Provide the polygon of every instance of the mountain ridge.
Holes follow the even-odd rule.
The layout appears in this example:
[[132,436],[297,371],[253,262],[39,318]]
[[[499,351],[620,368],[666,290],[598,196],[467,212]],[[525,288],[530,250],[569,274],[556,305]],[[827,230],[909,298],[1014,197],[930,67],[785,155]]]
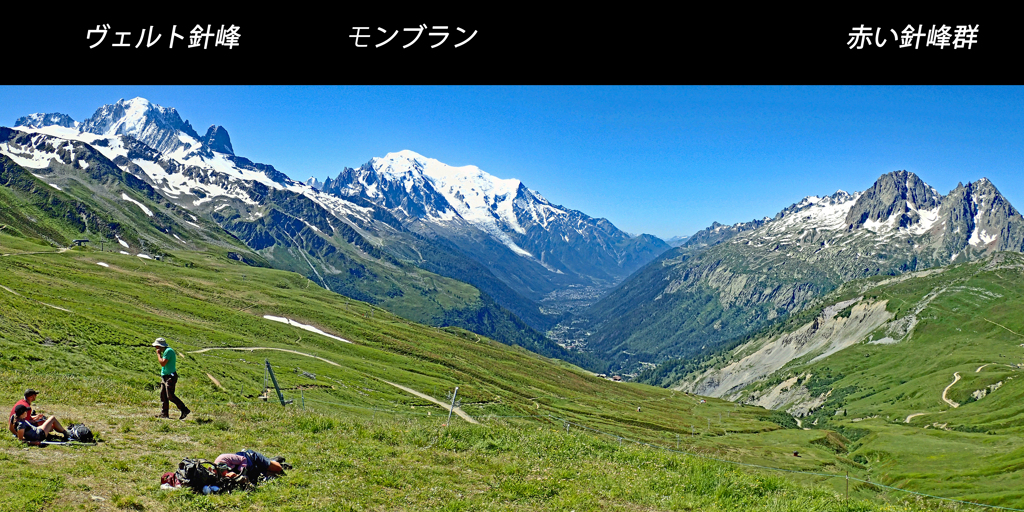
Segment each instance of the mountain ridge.
[[868,191],[851,194],[841,191],[828,197],[810,196],[782,210],[771,219],[729,226],[713,225],[634,274],[627,282],[585,312],[582,328],[592,331],[586,346],[626,369],[675,357],[693,357],[744,335],[775,319],[800,310],[813,299],[852,279],[942,266],[953,262],[970,261],[999,250],[1024,251],[1024,220],[987,178],[958,187],[943,197],[912,173],[897,171],[882,175]]

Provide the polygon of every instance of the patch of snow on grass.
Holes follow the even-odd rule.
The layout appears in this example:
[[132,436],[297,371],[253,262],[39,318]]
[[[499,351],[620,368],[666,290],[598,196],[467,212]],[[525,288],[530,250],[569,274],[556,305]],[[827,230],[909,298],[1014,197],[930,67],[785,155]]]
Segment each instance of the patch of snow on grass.
[[264,315],[263,318],[274,321],[288,324],[312,332],[337,340],[348,343],[353,343],[350,341],[327,333],[315,327],[294,321],[287,318],[268,315]]
[[152,260],[154,258],[146,254],[140,253],[136,255],[141,258],[148,259]]
[[97,262],[97,266],[98,265],[105,267],[109,267],[109,265],[107,263],[103,262]]
[[143,212],[147,214],[148,216],[152,217],[153,215],[152,211],[138,201],[135,200],[128,196],[126,193],[122,192],[122,199],[131,202],[135,204],[141,208]]

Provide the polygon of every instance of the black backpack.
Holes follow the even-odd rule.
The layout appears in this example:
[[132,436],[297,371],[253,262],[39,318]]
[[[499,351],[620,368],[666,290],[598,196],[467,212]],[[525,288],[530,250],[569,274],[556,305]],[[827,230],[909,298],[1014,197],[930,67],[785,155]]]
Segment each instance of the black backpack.
[[67,439],[70,441],[75,441],[85,443],[94,443],[94,437],[90,429],[83,424],[73,424],[66,428],[67,434]]

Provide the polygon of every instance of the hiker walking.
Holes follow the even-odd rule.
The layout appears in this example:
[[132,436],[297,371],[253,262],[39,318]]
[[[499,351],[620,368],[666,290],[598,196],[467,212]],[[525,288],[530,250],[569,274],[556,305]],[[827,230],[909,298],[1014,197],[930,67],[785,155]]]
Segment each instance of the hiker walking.
[[160,395],[162,403],[162,413],[156,417],[163,418],[169,418],[169,403],[172,401],[181,412],[180,419],[184,420],[191,412],[175,394],[175,388],[178,378],[176,371],[176,352],[169,346],[164,338],[160,337],[155,340],[152,345],[157,349],[158,359],[161,366],[161,391]]

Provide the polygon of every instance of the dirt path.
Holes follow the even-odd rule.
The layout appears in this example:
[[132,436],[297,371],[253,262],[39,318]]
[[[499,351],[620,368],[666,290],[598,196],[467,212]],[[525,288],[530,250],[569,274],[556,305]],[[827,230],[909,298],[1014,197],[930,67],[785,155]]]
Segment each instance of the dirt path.
[[924,415],[930,414],[932,413],[916,413],[914,414],[908,415],[905,420],[905,423],[909,424],[913,418]]
[[23,298],[37,302],[45,306],[55,309],[71,313],[74,312],[67,309],[30,298],[26,297],[7,287],[0,284],[0,288],[10,293]]
[[954,408],[957,408],[961,405],[949,399],[946,397],[948,391],[954,384],[960,380],[960,376],[959,372],[955,372],[953,382],[948,385],[944,390],[942,394],[942,400]]
[[[377,379],[385,383],[386,383],[420,398],[430,401],[440,406],[445,409],[449,409],[451,405],[440,401],[430,396],[398,384],[381,379]],[[475,424],[480,424],[464,412],[457,406],[453,411],[468,422]]]
[[1015,369],[1019,368],[1013,365],[1002,363],[986,363],[976,369],[976,373],[978,373],[984,368],[987,366],[992,365],[1000,365]]
[[985,321],[1000,327],[1008,331],[1009,332],[1021,337],[1024,337],[1024,335],[1022,335],[1000,324],[987,319],[983,318]]
[[205,373],[209,378],[220,390],[225,391],[227,390],[222,386],[218,380],[209,373]]
[[[344,366],[324,358],[293,350],[269,347],[214,347],[188,352],[190,354],[199,354],[214,350],[232,350],[241,351],[270,350],[284,352],[316,359],[335,366],[344,368]],[[434,398],[404,386],[376,377],[374,378],[420,398],[427,400],[440,406],[447,411],[452,406]],[[459,407],[454,407],[453,412],[468,422],[475,424],[480,423],[466,413]]]
[[55,251],[42,251],[30,252],[14,253],[10,253],[0,254],[0,257],[17,256],[26,255],[49,254],[55,254],[67,252],[70,248],[62,247]]

